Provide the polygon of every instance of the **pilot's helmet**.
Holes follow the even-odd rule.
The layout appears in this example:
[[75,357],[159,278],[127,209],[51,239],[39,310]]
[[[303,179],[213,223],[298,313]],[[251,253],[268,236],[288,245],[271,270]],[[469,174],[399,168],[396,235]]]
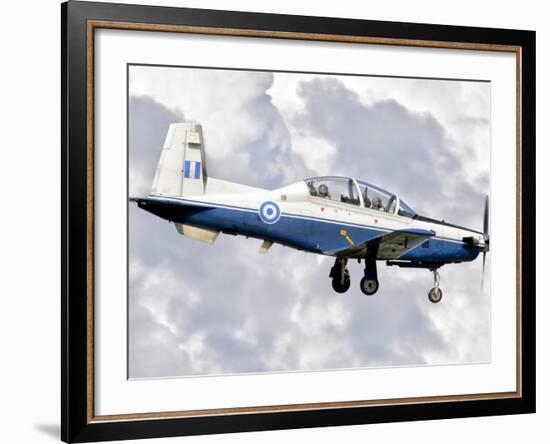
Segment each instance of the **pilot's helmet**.
[[381,209],[382,205],[381,198],[377,196],[374,196],[372,200],[372,207],[376,209]]
[[320,197],[327,197],[329,196],[328,187],[326,184],[320,184],[318,188],[318,192]]

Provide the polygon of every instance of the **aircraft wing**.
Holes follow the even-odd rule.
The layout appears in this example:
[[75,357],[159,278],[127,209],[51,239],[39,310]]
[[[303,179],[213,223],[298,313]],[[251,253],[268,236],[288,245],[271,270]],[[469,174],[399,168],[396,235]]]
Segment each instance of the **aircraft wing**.
[[370,257],[374,259],[382,259],[384,260],[397,259],[409,251],[415,248],[428,239],[434,236],[436,233],[430,230],[416,229],[403,229],[389,232],[359,244],[344,249],[327,252],[337,256],[348,257]]

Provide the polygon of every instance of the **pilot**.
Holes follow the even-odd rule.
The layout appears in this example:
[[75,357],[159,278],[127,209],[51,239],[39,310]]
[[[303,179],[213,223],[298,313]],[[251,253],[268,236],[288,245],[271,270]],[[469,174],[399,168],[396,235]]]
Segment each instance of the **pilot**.
[[380,197],[376,196],[372,199],[372,208],[382,211],[382,202]]
[[306,183],[308,184],[307,185],[310,195],[314,196],[318,196],[318,194],[317,190],[313,184],[313,183],[314,182],[310,181]]
[[328,187],[326,184],[320,184],[318,188],[318,193],[319,197],[328,198],[330,198]]
[[364,205],[366,208],[370,208],[371,206],[371,201],[367,195],[367,191],[365,188],[364,197],[363,195],[364,201]]

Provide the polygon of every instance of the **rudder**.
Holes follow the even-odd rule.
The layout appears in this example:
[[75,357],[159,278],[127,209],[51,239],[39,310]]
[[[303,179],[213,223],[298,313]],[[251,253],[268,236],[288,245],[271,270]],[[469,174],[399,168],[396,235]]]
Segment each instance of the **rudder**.
[[201,125],[196,123],[188,122],[171,124],[168,130],[153,182],[151,193],[157,195],[182,197],[183,196],[202,195],[205,191],[207,182],[206,163],[204,148],[204,142]]

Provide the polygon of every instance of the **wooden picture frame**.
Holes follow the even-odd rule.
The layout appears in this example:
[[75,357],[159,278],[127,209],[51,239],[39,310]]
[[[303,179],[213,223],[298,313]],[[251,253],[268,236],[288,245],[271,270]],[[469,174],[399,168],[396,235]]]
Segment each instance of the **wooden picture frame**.
[[[282,429],[526,413],[535,412],[535,32],[525,31],[267,14],[70,1],[61,6],[62,22],[62,285],[62,410],[61,425],[62,441],[81,442]],[[133,414],[96,416],[94,410],[94,180],[94,34],[99,28],[146,32],[152,31],[227,36],[385,45],[514,53],[516,57],[516,158],[517,204],[515,243],[517,248],[516,268],[517,275],[516,298],[516,391],[509,392],[393,399],[276,405],[153,413],[137,412]]]

